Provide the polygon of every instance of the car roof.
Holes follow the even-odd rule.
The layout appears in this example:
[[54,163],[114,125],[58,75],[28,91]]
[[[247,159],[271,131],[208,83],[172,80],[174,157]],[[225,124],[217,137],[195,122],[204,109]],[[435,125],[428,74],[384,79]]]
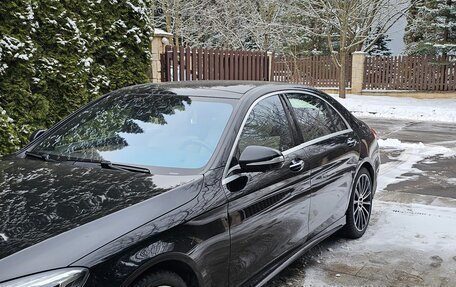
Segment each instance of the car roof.
[[117,90],[119,92],[142,93],[167,94],[171,93],[171,94],[191,96],[211,97],[216,98],[228,98],[239,99],[247,93],[256,89],[261,89],[262,92],[274,91],[278,88],[282,89],[293,88],[293,89],[300,88],[310,88],[300,85],[294,85],[286,83],[261,81],[209,81],[186,81],[176,82],[154,83],[150,83],[131,86]]

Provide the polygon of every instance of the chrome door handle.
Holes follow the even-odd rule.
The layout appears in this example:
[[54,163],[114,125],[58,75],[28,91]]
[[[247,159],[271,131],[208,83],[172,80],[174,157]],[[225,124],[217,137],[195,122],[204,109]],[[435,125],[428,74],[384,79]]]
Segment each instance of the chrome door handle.
[[302,170],[304,166],[304,161],[300,159],[295,159],[291,161],[289,168],[293,171],[298,172]]
[[347,139],[346,143],[349,147],[353,147],[357,145],[356,144],[359,142],[357,140],[353,138],[348,138],[350,139]]

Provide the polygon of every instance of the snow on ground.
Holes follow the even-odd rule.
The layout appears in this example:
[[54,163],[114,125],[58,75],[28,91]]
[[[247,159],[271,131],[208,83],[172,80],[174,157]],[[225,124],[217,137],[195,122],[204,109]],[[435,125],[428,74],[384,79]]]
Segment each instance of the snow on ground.
[[348,94],[345,99],[338,98],[338,95],[331,95],[341,103],[356,116],[360,117],[381,118],[404,120],[431,121],[442,122],[456,122],[456,99],[419,99],[400,97],[378,96],[364,96]]
[[380,215],[372,226],[372,230],[361,243],[361,246],[368,244],[370,251],[393,251],[399,249],[410,248],[419,251],[432,253],[437,252],[444,256],[446,251],[453,252],[452,256],[456,256],[456,251],[454,244],[456,241],[456,228],[451,228],[456,223],[456,209],[415,204],[384,203],[380,201],[375,203],[374,207]]
[[456,156],[456,151],[446,147],[435,145],[429,145],[421,143],[406,143],[396,139],[379,139],[379,143],[380,147],[383,152],[395,151],[389,157],[392,161],[381,164],[377,190],[382,191],[390,184],[391,184],[403,181],[412,180],[422,173],[422,171],[413,167],[416,163],[421,162],[429,164],[434,162],[429,160],[429,158],[440,157],[452,157]]
[[360,240],[347,240],[341,239],[326,243],[325,249],[320,249],[319,254],[312,254],[315,263],[305,269],[304,286],[456,286],[456,279],[454,275],[456,271],[456,229],[452,227],[456,221],[456,209],[421,205],[417,204],[398,204],[375,201],[371,223],[366,233]]
[[[335,95],[331,95],[341,103],[356,116],[361,117],[419,121],[449,122],[456,123],[456,100],[452,99],[421,99],[381,96],[362,96],[349,94],[346,99],[342,99]],[[432,145],[420,143],[406,143],[396,139],[382,139],[378,141],[383,151],[397,151],[390,154],[389,158],[391,161],[381,165],[379,180],[377,190],[382,191],[390,184],[415,179],[422,171],[412,167],[417,163],[422,162],[428,164],[434,163],[428,158],[441,157],[452,157],[456,156],[456,150],[437,145]]]

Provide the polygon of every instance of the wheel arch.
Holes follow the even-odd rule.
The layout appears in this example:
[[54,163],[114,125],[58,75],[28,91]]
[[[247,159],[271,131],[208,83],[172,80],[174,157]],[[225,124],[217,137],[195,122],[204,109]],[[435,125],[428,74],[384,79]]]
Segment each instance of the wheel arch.
[[143,276],[154,272],[159,270],[166,271],[170,271],[175,273],[181,277],[185,281],[189,287],[196,287],[201,286],[202,279],[200,274],[197,270],[195,262],[185,254],[177,253],[166,253],[158,256],[150,260],[145,264],[141,266],[134,272],[129,276],[121,286],[126,287],[132,286],[137,280]]

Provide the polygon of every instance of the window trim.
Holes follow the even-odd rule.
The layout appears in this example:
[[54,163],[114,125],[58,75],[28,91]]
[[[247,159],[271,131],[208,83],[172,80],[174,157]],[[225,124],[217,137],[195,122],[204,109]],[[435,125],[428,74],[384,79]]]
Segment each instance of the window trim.
[[[245,115],[240,127],[238,131],[234,142],[231,148],[228,159],[227,159],[222,178],[222,185],[225,185],[240,176],[236,174],[227,178],[228,172],[232,171],[236,166],[234,166],[229,170],[229,165],[233,156],[243,130],[249,116],[254,107],[262,100],[272,96],[277,95],[282,99],[281,95],[283,95],[285,99],[287,104],[290,105],[290,103],[286,95],[291,93],[307,95],[313,96],[318,98],[327,103],[342,119],[346,125],[347,129],[326,135],[300,144],[282,152],[283,155],[285,156],[305,147],[315,144],[340,135],[352,132],[353,131],[347,120],[343,116],[333,105],[323,98],[315,93],[308,91],[293,90],[289,89],[291,90],[286,90],[271,92],[257,98],[251,105]],[[284,111],[290,113],[288,106]],[[292,124],[296,127],[296,123],[294,120]],[[293,118],[294,119],[294,115],[291,115]]]
[[[244,118],[237,135],[235,141],[235,143],[232,148],[229,159],[231,159],[238,144],[243,130],[248,119],[252,111],[256,106],[259,102],[267,98],[277,95],[286,117],[288,125],[288,127],[290,130],[291,139],[293,144],[293,148],[296,147],[298,133],[297,135],[296,124],[294,118],[290,113],[288,104],[289,104],[288,100],[284,97],[282,92],[274,92],[262,96],[254,101],[247,112]],[[288,150],[292,148],[287,149]]]
[[343,134],[349,133],[353,131],[347,120],[345,118],[333,105],[326,100],[320,96],[316,94],[311,92],[297,91],[290,92],[284,92],[284,96],[291,110],[292,116],[296,126],[297,124],[297,120],[290,102],[286,94],[301,94],[317,98],[329,105],[329,107],[339,115],[343,121],[346,127],[346,129],[325,135],[302,143],[294,147],[283,152],[281,152],[285,155],[289,154],[297,150],[326,140]]
[[292,148],[298,145],[302,142],[302,137],[299,130],[298,131],[298,126],[296,123],[294,114],[292,110],[290,110],[290,103],[285,94],[281,93],[280,95],[279,93],[280,100],[284,109],[285,114],[288,120],[288,123],[290,127],[292,133],[293,141],[293,146]]

